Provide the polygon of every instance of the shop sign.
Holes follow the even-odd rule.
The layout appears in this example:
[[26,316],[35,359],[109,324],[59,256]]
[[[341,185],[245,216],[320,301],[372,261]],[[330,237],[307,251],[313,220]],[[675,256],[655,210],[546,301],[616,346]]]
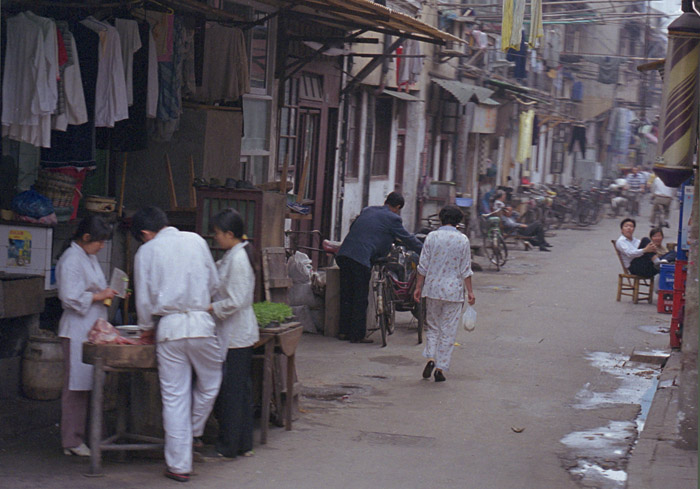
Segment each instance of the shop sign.
[[498,111],[498,107],[489,107],[481,105],[476,105],[474,112],[473,122],[471,132],[473,133],[488,134],[492,134],[496,132],[496,126]]

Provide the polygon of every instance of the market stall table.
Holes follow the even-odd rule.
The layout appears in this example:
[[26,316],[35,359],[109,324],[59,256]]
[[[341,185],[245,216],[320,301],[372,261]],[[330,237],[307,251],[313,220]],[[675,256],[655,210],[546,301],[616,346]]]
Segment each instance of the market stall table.
[[[142,370],[151,371],[157,371],[157,362],[155,350],[155,345],[119,345],[109,344],[99,345],[86,342],[83,345],[83,362],[94,366],[94,379],[91,394],[91,411],[89,436],[91,451],[89,476],[102,476],[102,451],[150,450],[161,450],[164,445],[163,439],[150,436],[128,433],[126,429],[127,419],[128,393],[127,378],[120,374]],[[106,372],[114,372],[118,374],[117,411],[116,433],[106,438],[102,438],[104,390]],[[118,443],[124,440],[132,443]]]

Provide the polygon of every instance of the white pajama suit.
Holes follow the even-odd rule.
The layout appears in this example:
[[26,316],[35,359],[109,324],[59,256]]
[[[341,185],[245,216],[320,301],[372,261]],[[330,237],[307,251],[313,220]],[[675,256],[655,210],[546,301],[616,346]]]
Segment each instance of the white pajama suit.
[[[166,227],[158,232],[154,238],[141,246],[135,256],[135,283],[138,323],[142,330],[156,329],[157,352],[163,408],[163,418],[165,433],[165,460],[170,472],[185,474],[192,471],[192,438],[202,434],[220,387],[222,374],[221,348],[216,336],[214,319],[207,311],[218,284],[217,270],[206,242],[194,233],[182,232],[172,227]],[[198,379],[192,387],[192,370]]]
[[473,274],[471,267],[471,252],[468,238],[452,226],[443,226],[427,235],[418,265],[418,272],[425,277],[421,295],[426,298],[426,341],[423,357],[435,359],[436,367],[442,370],[448,369],[463,305],[466,296],[464,281]]

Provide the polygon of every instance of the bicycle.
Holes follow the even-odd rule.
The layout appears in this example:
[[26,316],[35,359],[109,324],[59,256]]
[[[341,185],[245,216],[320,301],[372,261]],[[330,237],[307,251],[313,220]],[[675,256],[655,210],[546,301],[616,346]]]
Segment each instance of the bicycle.
[[501,220],[499,216],[494,214],[500,213],[500,209],[491,213],[481,215],[482,220],[487,224],[487,230],[483,240],[483,247],[489,261],[495,265],[497,272],[506,263],[508,256],[508,250],[503,236],[501,230]]
[[423,302],[417,303],[412,299],[417,279],[418,255],[400,245],[393,245],[389,255],[375,260],[372,269],[371,287],[375,321],[374,327],[368,327],[369,334],[379,329],[381,334],[382,348],[387,345],[387,336],[393,334],[395,330],[395,311],[410,311],[417,320],[418,326],[418,344],[422,343],[423,332],[425,319]]

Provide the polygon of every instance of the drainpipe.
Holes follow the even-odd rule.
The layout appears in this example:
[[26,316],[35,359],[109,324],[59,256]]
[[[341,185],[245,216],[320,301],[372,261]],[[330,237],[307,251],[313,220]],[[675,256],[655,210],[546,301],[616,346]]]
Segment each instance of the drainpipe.
[[[345,186],[344,188],[348,151],[349,121],[348,98],[351,93],[345,93],[341,88],[341,97],[340,104],[341,116],[341,126],[338,135],[340,141],[338,156],[339,166],[336,172],[335,200],[334,204],[335,208],[335,224],[332,238],[336,240],[341,240],[344,194]],[[347,74],[352,66],[352,61],[350,57],[344,57],[343,64],[343,70],[341,76],[341,87],[344,88],[347,82]]]

